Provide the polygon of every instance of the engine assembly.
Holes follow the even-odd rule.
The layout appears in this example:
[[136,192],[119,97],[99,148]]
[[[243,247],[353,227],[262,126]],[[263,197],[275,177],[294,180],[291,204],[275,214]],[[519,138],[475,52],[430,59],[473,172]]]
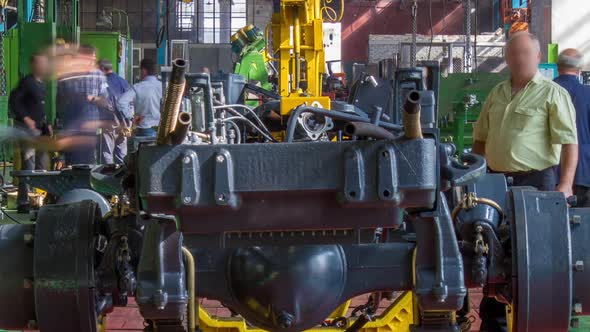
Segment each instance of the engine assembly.
[[[119,197],[109,212],[94,195],[41,208],[35,225],[0,225],[0,250],[5,253],[0,260],[0,328],[19,329],[35,324],[41,331],[84,332],[97,331],[97,323],[117,306],[124,306],[133,295],[147,324],[146,331],[196,331],[198,323],[197,297],[213,298],[243,317],[249,324],[270,331],[302,331],[319,325],[344,302],[360,294],[400,291],[411,292],[416,310],[410,328],[416,332],[461,330],[457,317],[465,306],[469,288],[484,287],[485,295],[507,305],[511,331],[567,331],[574,316],[590,314],[590,260],[590,210],[570,207],[562,193],[512,186],[502,174],[487,174],[484,158],[466,153],[457,161],[453,145],[440,143],[434,117],[421,115],[421,104],[432,106],[432,91],[406,91],[398,124],[377,108],[368,113],[354,106],[334,103],[329,110],[303,103],[285,116],[272,102],[255,109],[232,103],[206,74],[185,74],[185,61],[176,60],[167,89],[157,140],[142,142],[123,168],[98,167],[92,170],[90,185],[102,195]],[[186,90],[201,93],[203,104],[189,113],[179,111],[185,84]],[[362,316],[341,328],[357,332],[370,318]]]

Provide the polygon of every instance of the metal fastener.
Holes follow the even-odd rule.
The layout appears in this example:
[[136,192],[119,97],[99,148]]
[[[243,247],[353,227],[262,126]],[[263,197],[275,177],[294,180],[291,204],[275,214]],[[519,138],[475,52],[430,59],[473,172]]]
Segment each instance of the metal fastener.
[[582,219],[580,215],[572,215],[570,218],[570,223],[573,225],[577,225],[581,224],[581,219]]
[[33,243],[34,237],[34,235],[30,233],[25,233],[23,237],[23,239],[25,244],[29,244]]
[[574,263],[574,270],[580,272],[584,271],[584,261],[580,260],[579,260]]
[[191,202],[191,198],[190,196],[186,196],[183,198],[183,202],[186,204],[187,204]]
[[225,159],[223,155],[219,155],[216,157],[216,161],[219,163],[225,162],[224,161]]
[[573,308],[573,312],[577,314],[581,314],[583,311],[582,304],[580,303],[574,303]]
[[191,163],[189,162],[191,161],[189,156],[185,156],[183,159],[183,163],[187,164]]

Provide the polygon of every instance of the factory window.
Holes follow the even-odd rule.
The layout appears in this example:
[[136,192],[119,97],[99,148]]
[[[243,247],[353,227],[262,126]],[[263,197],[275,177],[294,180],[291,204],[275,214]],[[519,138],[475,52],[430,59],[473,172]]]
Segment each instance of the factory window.
[[216,43],[229,43],[230,35],[246,25],[247,17],[246,0],[195,0],[193,1],[176,1],[175,15],[176,21],[176,30],[173,39],[184,39],[192,42],[218,44]]

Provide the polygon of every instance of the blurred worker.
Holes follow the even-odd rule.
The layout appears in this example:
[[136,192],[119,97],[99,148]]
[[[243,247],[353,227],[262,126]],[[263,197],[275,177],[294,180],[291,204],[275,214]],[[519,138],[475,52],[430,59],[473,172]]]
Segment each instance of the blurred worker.
[[156,65],[151,59],[143,59],[140,63],[140,76],[141,82],[134,84],[132,88],[126,92],[118,99],[117,104],[118,110],[128,118],[133,118],[135,126],[134,135],[137,137],[155,137],[157,133],[155,127],[159,126],[160,118],[160,105],[162,97],[162,84],[158,79]]
[[[108,96],[108,85],[104,74],[96,67],[96,51],[94,47],[81,44],[73,58],[72,72],[63,72],[58,79],[58,92],[57,101],[60,109],[63,123],[68,135],[77,136],[96,137],[96,131],[100,126],[100,109],[107,109],[112,108]],[[94,146],[80,147],[65,152],[67,165],[84,164],[96,164],[96,143]]]
[[[486,157],[489,167],[492,171],[504,173],[513,178],[514,186],[532,186],[542,190],[557,190],[564,193],[567,197],[571,196],[578,155],[577,138],[575,120],[575,109],[566,90],[555,83],[544,78],[538,71],[541,56],[539,40],[529,32],[520,32],[513,35],[506,44],[506,61],[511,73],[511,78],[499,84],[492,90],[485,103],[479,118],[474,128],[474,141],[473,151]],[[561,175],[558,180],[554,167],[561,161]]]
[[[575,110],[567,91],[555,83],[544,78],[538,71],[541,56],[539,40],[529,32],[520,32],[512,35],[506,45],[506,61],[511,73],[510,79],[499,84],[490,92],[474,129],[474,141],[473,152],[486,156],[490,171],[503,173],[513,178],[513,186],[532,186],[542,190],[558,190],[571,197],[578,156],[577,138],[575,120]],[[506,330],[506,315],[505,306],[492,298],[484,297],[480,306],[480,316],[482,323],[480,331],[493,332]],[[561,162],[561,175],[558,181],[555,168]]]
[[580,83],[579,78],[581,69],[583,65],[583,57],[581,53],[574,49],[566,49],[559,55],[558,62],[559,75],[554,81],[560,85],[568,91],[570,95],[576,110],[576,121],[578,137],[578,162],[575,175],[574,184],[574,193],[577,197],[577,207],[590,207],[590,88]]
[[[31,74],[25,76],[11,93],[9,99],[10,109],[14,116],[15,126],[25,130],[32,136],[52,136],[52,128],[46,119],[45,104],[46,90],[44,80],[47,76],[48,72],[48,59],[46,55],[40,54],[36,54],[30,57]],[[32,145],[27,143],[20,144],[21,166],[21,170],[47,170],[49,166],[49,158],[47,153],[43,151],[36,151]],[[18,190],[17,207],[19,213],[27,213],[29,209],[28,188],[24,181],[20,181]]]
[[108,59],[104,59],[99,62],[99,68],[106,76],[108,87],[108,93],[113,109],[102,113],[102,120],[104,121],[103,132],[101,136],[102,145],[101,158],[101,163],[106,164],[122,164],[127,153],[127,140],[124,131],[132,125],[128,121],[118,109],[116,106],[117,99],[131,88],[125,79],[113,72],[113,65]]

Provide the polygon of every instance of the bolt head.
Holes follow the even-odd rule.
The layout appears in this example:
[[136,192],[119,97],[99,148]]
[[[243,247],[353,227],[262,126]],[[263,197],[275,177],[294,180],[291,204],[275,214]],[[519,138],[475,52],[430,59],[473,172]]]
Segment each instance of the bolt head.
[[183,201],[186,205],[187,204],[191,202],[191,197],[187,196],[186,195],[183,199]]
[[582,304],[580,303],[574,303],[573,308],[573,312],[577,314],[581,314],[583,311]]
[[579,272],[584,271],[584,261],[580,260],[579,260],[574,263],[574,270]]
[[572,215],[570,219],[570,223],[573,225],[577,225],[581,224],[581,219],[582,219],[580,215]]
[[225,157],[223,155],[219,155],[216,157],[216,161],[219,163],[223,163],[225,161]]
[[23,239],[25,243],[26,244],[30,244],[32,243],[34,239],[34,235],[30,233],[25,233],[23,237]]
[[190,163],[190,158],[189,156],[185,156],[183,159],[183,163],[188,164]]

